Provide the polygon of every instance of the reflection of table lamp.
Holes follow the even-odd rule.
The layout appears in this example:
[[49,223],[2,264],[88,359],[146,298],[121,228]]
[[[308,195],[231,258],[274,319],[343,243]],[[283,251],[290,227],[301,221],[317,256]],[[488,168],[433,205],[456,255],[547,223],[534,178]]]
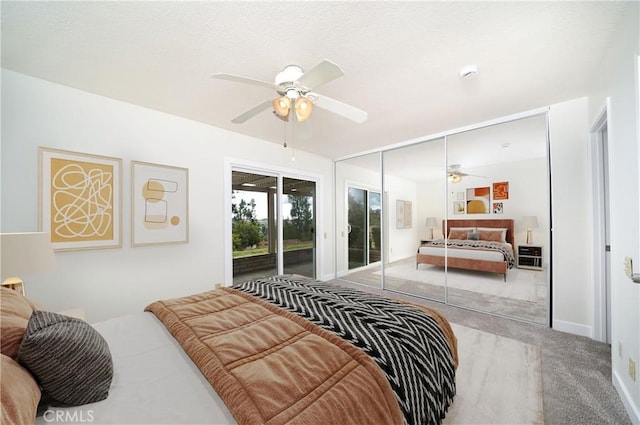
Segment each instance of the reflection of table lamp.
[[428,217],[426,220],[426,227],[430,228],[429,229],[429,238],[431,241],[434,237],[434,233],[433,231],[434,227],[437,227],[437,221],[435,217]]
[[0,234],[0,278],[4,279],[0,285],[16,290],[25,295],[24,282],[17,276],[35,274],[45,272],[53,269],[55,265],[55,261],[54,254],[50,238],[48,233],[34,232],[28,233],[6,233]]
[[532,237],[532,229],[534,228],[538,228],[538,221],[536,216],[524,216],[522,219],[522,225],[527,229],[526,244],[530,244],[533,242]]

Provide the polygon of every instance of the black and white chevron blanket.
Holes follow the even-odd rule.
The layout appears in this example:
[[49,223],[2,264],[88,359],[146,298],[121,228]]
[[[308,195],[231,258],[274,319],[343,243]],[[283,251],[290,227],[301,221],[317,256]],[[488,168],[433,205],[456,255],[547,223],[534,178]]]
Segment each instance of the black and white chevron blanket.
[[423,245],[441,246],[448,245],[446,246],[480,248],[495,250],[502,252],[505,258],[508,262],[508,268],[510,269],[515,266],[515,259],[511,248],[506,244],[498,242],[478,240],[466,240],[450,239],[446,241],[442,239],[427,241]]
[[395,394],[407,424],[440,424],[455,395],[455,370],[453,357],[442,330],[436,320],[424,312],[401,303],[361,291],[331,285],[306,278],[286,276],[277,276],[265,279],[259,279],[235,285],[234,288],[258,297],[304,318],[350,342],[370,355],[383,370]]

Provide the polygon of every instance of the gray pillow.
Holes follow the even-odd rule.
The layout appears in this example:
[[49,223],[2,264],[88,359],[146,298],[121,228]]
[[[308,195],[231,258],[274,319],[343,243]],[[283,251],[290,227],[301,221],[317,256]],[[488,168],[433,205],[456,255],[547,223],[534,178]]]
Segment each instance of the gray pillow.
[[470,240],[479,240],[479,233],[468,233],[467,235],[467,239]]
[[82,320],[50,312],[34,310],[29,320],[18,354],[17,360],[31,372],[47,394],[56,401],[69,405],[81,405],[107,399],[113,375],[113,368],[111,355],[108,345],[102,336],[90,325]]

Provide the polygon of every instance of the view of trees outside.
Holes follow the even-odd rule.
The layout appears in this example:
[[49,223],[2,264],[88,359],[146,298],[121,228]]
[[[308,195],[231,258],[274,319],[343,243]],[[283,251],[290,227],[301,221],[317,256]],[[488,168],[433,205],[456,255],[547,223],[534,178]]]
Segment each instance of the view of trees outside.
[[[238,257],[242,256],[264,254],[269,252],[269,224],[267,218],[257,219],[256,209],[266,211],[267,193],[243,191],[245,196],[241,198],[237,195],[242,191],[234,191],[232,199],[232,232],[233,256]],[[287,195],[287,200],[291,208],[290,213],[283,220],[283,229],[284,251],[313,248],[313,212],[312,197],[301,195]],[[252,194],[250,200],[246,200],[248,193]]]

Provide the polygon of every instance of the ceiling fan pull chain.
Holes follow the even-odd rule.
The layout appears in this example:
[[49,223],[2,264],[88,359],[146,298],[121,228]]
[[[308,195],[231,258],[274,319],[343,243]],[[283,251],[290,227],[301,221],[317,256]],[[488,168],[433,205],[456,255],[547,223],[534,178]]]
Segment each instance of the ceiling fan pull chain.
[[283,121],[283,125],[284,133],[283,137],[284,141],[283,145],[285,149],[287,146],[287,122],[285,121]]

